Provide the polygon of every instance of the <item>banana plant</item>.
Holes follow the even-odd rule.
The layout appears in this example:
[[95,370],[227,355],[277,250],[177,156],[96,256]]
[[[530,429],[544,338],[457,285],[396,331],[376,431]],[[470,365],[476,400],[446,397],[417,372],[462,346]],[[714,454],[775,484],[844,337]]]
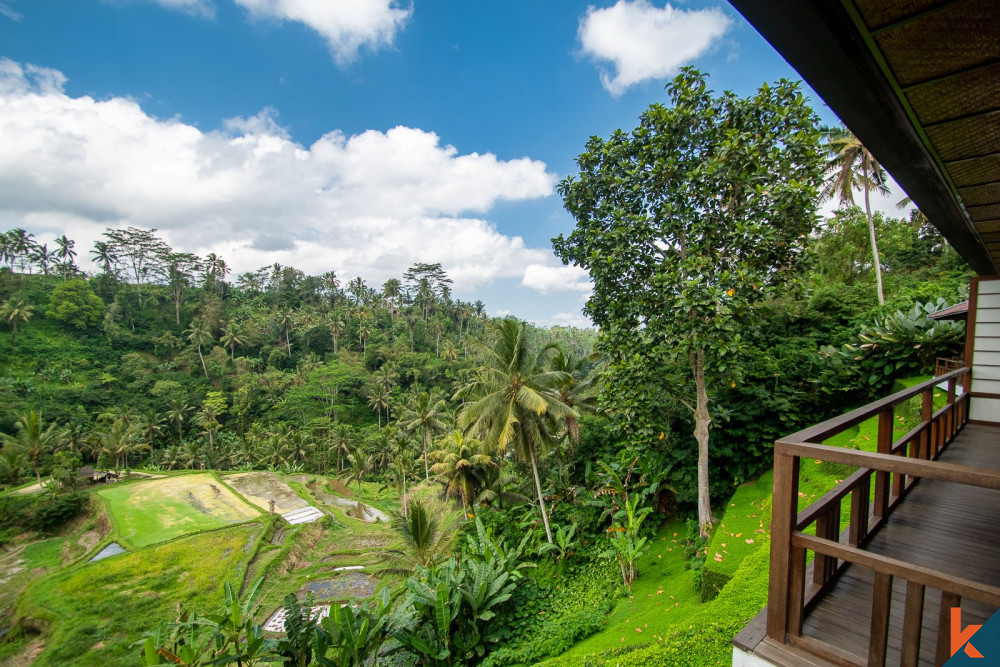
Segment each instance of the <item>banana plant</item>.
[[388,633],[388,624],[391,617],[390,610],[390,594],[388,588],[384,587],[375,596],[373,607],[363,604],[356,608],[350,605],[342,606],[334,605],[331,610],[331,615],[320,622],[321,626],[329,636],[329,644],[333,652],[333,659],[317,653],[316,662],[323,667],[358,667],[367,663],[370,657],[376,657]]
[[222,613],[208,616],[209,620],[216,625],[216,647],[217,653],[228,657],[230,663],[234,662],[240,667],[251,667],[258,663],[269,646],[270,642],[264,638],[260,624],[254,622],[254,618],[259,610],[258,600],[264,579],[260,576],[249,588],[242,602],[227,580],[224,585],[225,606]]
[[294,594],[287,594],[284,600],[285,616],[284,626],[285,637],[277,642],[275,651],[284,661],[285,667],[306,667],[312,663],[314,655],[325,655],[329,646],[329,637],[312,614],[312,602],[311,598],[301,605]]

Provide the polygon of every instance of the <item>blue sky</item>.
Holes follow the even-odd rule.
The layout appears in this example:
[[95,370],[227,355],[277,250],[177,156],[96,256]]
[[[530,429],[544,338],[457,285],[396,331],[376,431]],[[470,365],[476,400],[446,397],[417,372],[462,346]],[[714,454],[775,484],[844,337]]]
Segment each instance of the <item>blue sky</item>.
[[[44,240],[65,231],[86,250],[106,226],[156,226],[175,248],[198,253],[220,252],[238,273],[278,261],[315,274],[334,269],[346,279],[359,274],[376,285],[415,262],[441,262],[455,278],[458,298],[483,298],[492,313],[509,313],[544,324],[586,324],[580,310],[587,293],[586,276],[554,259],[549,240],[573,227],[553,186],[570,173],[588,137],[634,127],[637,117],[651,102],[666,101],[663,85],[680,65],[692,64],[710,72],[713,89],[749,93],[765,81],[797,76],[761,37],[725,2],[514,2],[335,0],[0,0],[0,161],[0,209],[8,227],[24,226]],[[818,103],[824,122],[834,118]]]

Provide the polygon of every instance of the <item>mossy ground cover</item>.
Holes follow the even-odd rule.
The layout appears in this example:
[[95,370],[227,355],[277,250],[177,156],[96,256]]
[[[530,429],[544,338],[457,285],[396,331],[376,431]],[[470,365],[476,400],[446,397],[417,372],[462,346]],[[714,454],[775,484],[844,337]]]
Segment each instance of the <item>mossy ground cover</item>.
[[210,611],[218,607],[223,582],[228,579],[238,586],[256,541],[264,531],[261,523],[253,523],[211,531],[91,563],[82,562],[54,575],[39,580],[29,588],[18,609],[21,616],[31,618],[32,624],[47,626],[48,634],[44,641],[45,648],[35,665],[66,665],[135,666],[139,655],[130,645],[159,623],[176,618],[178,602],[188,609]]
[[110,487],[97,492],[107,503],[120,541],[137,548],[166,541],[181,536],[254,519],[260,516],[260,512],[241,499],[211,474],[201,473]]

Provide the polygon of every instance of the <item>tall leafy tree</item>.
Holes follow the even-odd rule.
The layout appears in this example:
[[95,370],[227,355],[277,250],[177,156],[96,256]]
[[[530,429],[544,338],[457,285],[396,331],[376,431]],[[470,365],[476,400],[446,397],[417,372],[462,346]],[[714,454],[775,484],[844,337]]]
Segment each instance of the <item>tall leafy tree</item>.
[[584,310],[601,328],[600,348],[607,354],[611,378],[629,376],[638,387],[613,384],[607,400],[630,415],[637,406],[623,403],[646,392],[670,390],[656,374],[666,358],[686,364],[688,389],[676,397],[694,416],[698,452],[697,481],[699,524],[704,535],[713,521],[709,488],[710,389],[733,381],[741,327],[753,316],[755,306],[798,274],[803,264],[805,243],[815,223],[816,202],[824,166],[815,115],[796,86],[786,81],[763,86],[751,97],[711,93],[706,76],[687,67],[667,87],[673,106],[651,105],[632,132],[617,131],[608,139],[592,138],[576,161],[581,173],[563,180],[557,188],[578,225],[570,236],[553,239],[556,255],[589,271],[596,287]]
[[470,401],[459,415],[459,425],[469,429],[489,447],[502,455],[512,449],[518,458],[531,466],[537,498],[548,542],[553,541],[538,469],[539,457],[553,444],[550,425],[576,416],[574,411],[559,400],[555,390],[567,380],[567,373],[545,369],[538,353],[529,345],[526,324],[507,318],[493,325],[493,345],[477,344],[481,366],[477,379],[459,391],[459,396]]
[[181,253],[167,252],[161,258],[166,268],[166,273],[175,308],[175,324],[180,324],[180,311],[184,289],[190,285],[198,272],[202,269],[202,262],[197,256],[190,253]]
[[854,203],[854,192],[859,189],[863,191],[865,209],[879,304],[884,306],[884,300],[882,273],[874,220],[871,213],[870,196],[872,191],[882,194],[889,194],[886,172],[860,140],[844,127],[826,131],[827,139],[826,147],[828,152],[827,170],[828,178],[823,194],[827,198],[837,197],[841,203]]
[[142,284],[161,275],[166,269],[162,258],[169,255],[170,247],[156,235],[157,229],[148,230],[134,227],[123,229],[108,229],[102,234],[108,239],[107,243],[113,257],[128,273],[134,282],[139,306],[142,307]]

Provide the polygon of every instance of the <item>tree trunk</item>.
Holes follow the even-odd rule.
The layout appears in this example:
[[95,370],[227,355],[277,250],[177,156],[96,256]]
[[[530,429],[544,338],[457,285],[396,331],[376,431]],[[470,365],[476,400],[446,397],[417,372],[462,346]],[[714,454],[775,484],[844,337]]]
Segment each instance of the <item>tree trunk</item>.
[[535,449],[532,445],[530,448],[530,456],[534,480],[543,522],[546,533],[548,543],[553,545],[553,539],[545,505],[537,466]]
[[425,470],[425,481],[429,483],[429,472],[427,456],[428,435],[429,435],[427,427],[424,427],[423,432],[423,459]]
[[203,370],[205,377],[208,378],[207,369],[203,357],[200,342],[198,346],[198,351],[199,357]]
[[179,292],[175,291],[174,297],[175,305],[175,324],[180,324],[179,314],[180,300],[181,296]]
[[868,186],[864,187],[865,197],[865,207],[870,237],[876,281],[879,305],[884,305],[884,299],[882,275],[879,252],[877,245],[875,228],[870,208],[870,190]]
[[695,426],[694,434],[698,445],[698,461],[697,465],[698,493],[698,506],[699,528],[701,536],[707,537],[710,528],[715,519],[712,515],[710,504],[709,471],[709,429],[711,420],[708,408],[708,399],[705,380],[704,363],[704,350],[691,353],[690,359],[691,367],[695,382],[696,389]]

